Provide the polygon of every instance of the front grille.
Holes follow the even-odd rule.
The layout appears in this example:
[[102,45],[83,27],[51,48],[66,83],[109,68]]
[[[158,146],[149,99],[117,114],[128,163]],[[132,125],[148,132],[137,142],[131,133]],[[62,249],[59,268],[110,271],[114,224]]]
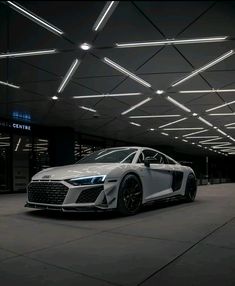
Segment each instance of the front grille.
[[32,182],[28,187],[28,201],[31,202],[49,204],[63,204],[63,202],[67,193],[68,189],[68,187],[67,187],[61,183],[55,182]]
[[103,189],[103,186],[98,186],[100,187],[96,187],[88,189],[82,191],[78,198],[76,202],[79,203],[91,203],[95,202],[96,199]]

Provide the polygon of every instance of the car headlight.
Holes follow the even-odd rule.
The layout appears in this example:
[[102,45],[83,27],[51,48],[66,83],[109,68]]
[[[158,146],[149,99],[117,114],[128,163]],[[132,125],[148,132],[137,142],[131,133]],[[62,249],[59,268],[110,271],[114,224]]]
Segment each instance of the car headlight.
[[98,175],[100,176],[96,176],[82,177],[74,178],[67,180],[66,181],[71,184],[75,186],[86,185],[90,185],[103,184],[105,180],[106,176],[107,175]]

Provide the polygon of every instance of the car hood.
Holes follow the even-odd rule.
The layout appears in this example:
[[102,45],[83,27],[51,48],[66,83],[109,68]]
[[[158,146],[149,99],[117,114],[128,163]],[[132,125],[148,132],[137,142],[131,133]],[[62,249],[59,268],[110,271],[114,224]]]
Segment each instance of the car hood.
[[32,180],[63,180],[72,178],[89,176],[102,175],[106,175],[110,172],[115,168],[121,165],[120,163],[98,163],[94,164],[78,164],[68,165],[57,167],[56,167],[45,169],[41,171],[33,176]]

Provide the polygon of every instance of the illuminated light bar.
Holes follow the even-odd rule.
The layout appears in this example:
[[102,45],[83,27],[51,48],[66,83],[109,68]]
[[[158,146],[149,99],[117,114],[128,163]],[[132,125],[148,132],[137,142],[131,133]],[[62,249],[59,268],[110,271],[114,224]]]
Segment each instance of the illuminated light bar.
[[152,98],[148,97],[148,98],[144,100],[133,106],[120,114],[123,115],[124,115],[137,108],[140,106],[141,106],[146,103],[150,101]]
[[22,6],[11,1],[7,1],[7,2],[10,6],[12,8],[24,16],[38,24],[43,27],[55,34],[61,35],[65,33],[64,32],[54,26],[38,16],[30,11],[29,11]]
[[137,123],[133,122],[130,122],[131,125],[132,123],[132,125],[140,127],[141,125]]
[[178,91],[178,92],[183,94],[196,93],[217,93],[215,92],[222,93],[231,92],[235,92],[235,89],[213,89],[209,90],[190,90]]
[[222,37],[209,37],[190,39],[184,39],[178,40],[174,39],[170,39],[155,41],[142,42],[124,43],[115,43],[116,47],[121,48],[125,48],[142,47],[155,46],[174,45],[199,43],[203,43],[218,42],[226,40],[229,37],[225,36],[220,36]]
[[234,101],[229,102],[218,106],[207,110],[205,111],[208,112],[218,109],[220,109],[221,108],[235,103],[235,99]]
[[109,94],[103,94],[93,95],[77,96],[73,96],[74,99],[79,99],[94,98],[98,98],[113,97],[118,97],[133,96],[137,96],[142,94],[138,92],[139,93],[125,93]]
[[165,136],[169,136],[169,134],[164,132],[161,132],[161,134]]
[[17,151],[21,142],[22,139],[20,137],[17,143],[16,147],[14,151]]
[[234,116],[235,114],[235,112],[231,112],[233,113],[217,113],[209,114],[209,116]]
[[214,146],[211,146],[211,148],[216,149],[223,149],[225,145],[226,146],[231,145],[233,144],[229,142],[220,142],[223,144],[218,144]]
[[187,128],[183,127],[185,128],[164,128],[164,130],[170,130],[168,131],[172,130],[170,131],[179,130],[183,130],[181,131],[186,130],[201,130],[205,128],[197,127],[198,128],[194,127],[196,128],[191,127],[193,128]]
[[18,89],[20,88],[21,87],[13,84],[11,84],[7,82],[0,81],[0,85],[3,85],[17,89]]
[[93,30],[96,31],[101,30],[105,25],[108,20],[114,11],[119,2],[120,1],[108,1],[101,12],[95,23],[93,27]]
[[235,126],[227,126],[229,127],[225,127],[228,129],[235,129]]
[[175,117],[179,117],[182,115],[145,115],[143,116],[130,116],[129,118],[143,119],[148,118],[170,118]]
[[159,126],[159,128],[163,128],[167,126],[172,125],[185,120],[188,118],[186,117],[184,118],[182,118],[178,120],[172,122]]
[[64,90],[65,86],[66,86],[73,75],[78,67],[80,63],[81,62],[77,59],[75,59],[65,76],[62,81],[57,91],[59,93],[60,93]]
[[216,140],[220,138],[221,137],[215,136],[187,136],[187,139],[196,139],[211,138],[216,138]]
[[211,127],[213,127],[213,126],[210,122],[199,116],[198,119],[202,122]]
[[96,110],[88,107],[83,106],[79,106],[81,109],[86,110],[92,112],[98,112]]
[[188,142],[188,140],[182,139],[183,142]]
[[235,125],[235,122],[234,122],[232,123],[230,123],[223,126],[227,127],[230,126]]
[[210,142],[222,139],[223,138],[218,136],[214,138],[201,141],[199,142],[203,144]]
[[169,96],[168,96],[165,98],[176,106],[182,109],[187,112],[191,112],[191,110],[183,105],[183,104],[180,103],[171,97]]
[[198,134],[201,133],[203,133],[208,131],[208,129],[204,129],[206,130],[198,131],[191,133],[183,135],[183,137],[185,137]]
[[199,73],[206,70],[211,67],[224,60],[234,54],[234,50],[230,50],[230,51],[217,58],[211,62],[194,71],[187,76],[178,81],[173,84],[172,83],[172,87],[174,87],[197,75]]
[[115,69],[124,74],[128,76],[139,83],[146,87],[151,87],[151,85],[147,82],[137,76],[126,69],[122,67],[108,58],[106,56],[104,59],[105,64],[106,63]]
[[52,49],[48,50],[40,50],[36,51],[20,52],[13,52],[0,54],[0,59],[3,58],[12,58],[19,57],[34,56],[39,55],[52,54],[57,52],[57,50],[55,49]]
[[225,132],[218,128],[217,131],[226,136],[228,135],[225,133]]

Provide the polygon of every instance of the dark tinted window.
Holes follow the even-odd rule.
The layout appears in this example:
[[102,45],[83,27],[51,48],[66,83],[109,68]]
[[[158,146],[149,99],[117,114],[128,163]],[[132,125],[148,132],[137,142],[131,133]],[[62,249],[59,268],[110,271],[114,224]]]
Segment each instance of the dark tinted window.
[[138,159],[137,163],[143,163],[145,158],[150,157],[156,159],[151,161],[153,164],[168,164],[168,162],[167,158],[163,155],[153,150],[149,150],[147,149],[143,151],[140,155]]

